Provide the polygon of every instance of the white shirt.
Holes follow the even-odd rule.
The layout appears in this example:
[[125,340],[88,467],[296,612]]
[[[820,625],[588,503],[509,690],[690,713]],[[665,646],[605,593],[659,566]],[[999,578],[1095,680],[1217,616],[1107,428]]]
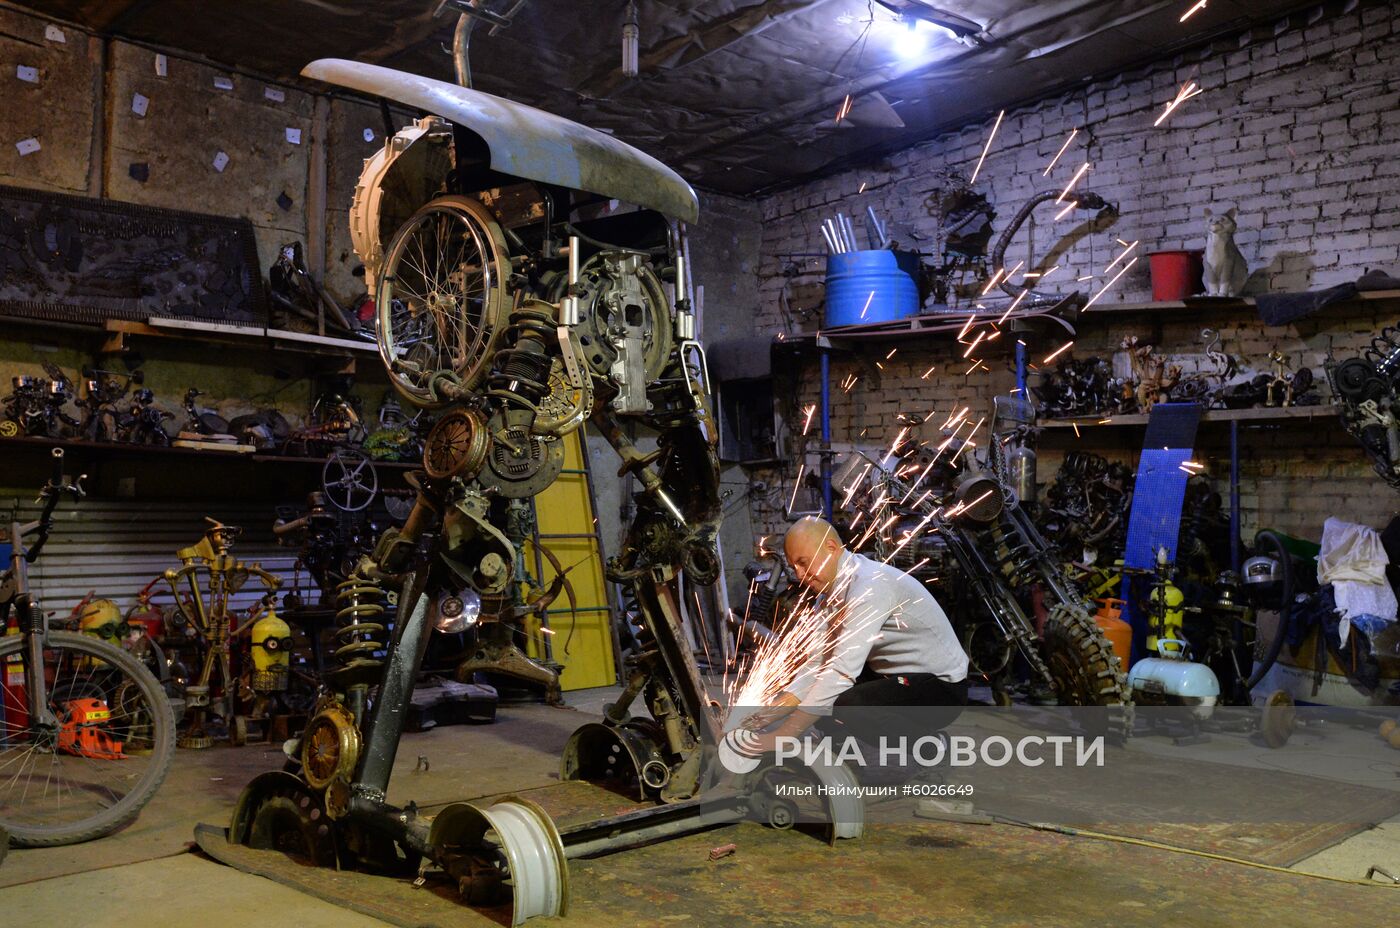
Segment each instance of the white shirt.
[[920,581],[896,568],[851,552],[844,552],[838,567],[838,576],[855,571],[841,598],[841,608],[833,611],[833,642],[826,654],[813,655],[789,691],[801,696],[802,707],[814,708],[829,707],[839,695],[851,687],[866,667],[884,676],[928,672],[950,683],[965,680],[970,661],[943,609]]

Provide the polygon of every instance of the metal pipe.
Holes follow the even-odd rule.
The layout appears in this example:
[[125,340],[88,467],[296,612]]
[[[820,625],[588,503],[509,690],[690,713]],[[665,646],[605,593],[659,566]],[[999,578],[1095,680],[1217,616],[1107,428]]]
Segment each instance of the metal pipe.
[[1238,578],[1242,567],[1240,544],[1241,518],[1240,505],[1240,468],[1238,440],[1239,436],[1239,420],[1231,420],[1230,437],[1230,530],[1231,568]]
[[[470,35],[476,23],[476,17],[465,13],[460,13],[454,32],[452,51],[456,82],[461,86],[470,89],[472,84],[469,55]],[[470,0],[472,7],[479,7],[481,0]]]
[[820,352],[821,445],[820,456],[821,485],[823,504],[823,515],[829,521],[834,518],[832,499],[830,390],[830,349],[824,346]]
[[356,793],[363,793],[366,789],[381,796],[386,792],[399,745],[408,704],[433,629],[429,617],[429,598],[426,594],[427,568],[422,568],[410,574],[404,586],[396,621],[395,639],[387,650],[383,675],[364,738],[365,748],[354,787]]

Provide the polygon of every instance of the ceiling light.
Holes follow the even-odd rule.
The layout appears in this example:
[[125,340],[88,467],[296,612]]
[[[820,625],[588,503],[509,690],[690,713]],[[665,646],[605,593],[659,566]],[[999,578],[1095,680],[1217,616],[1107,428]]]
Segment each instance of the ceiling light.
[[894,52],[902,58],[909,59],[916,58],[924,54],[927,48],[927,34],[919,29],[919,20],[911,17],[906,19],[901,23],[893,42]]

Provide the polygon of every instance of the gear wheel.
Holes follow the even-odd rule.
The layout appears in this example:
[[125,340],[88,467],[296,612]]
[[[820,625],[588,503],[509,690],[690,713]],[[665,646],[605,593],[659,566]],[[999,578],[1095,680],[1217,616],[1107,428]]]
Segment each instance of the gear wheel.
[[1097,725],[1110,740],[1120,744],[1131,736],[1134,716],[1131,692],[1121,665],[1102,631],[1084,608],[1060,604],[1050,609],[1043,636],[1042,651],[1055,683],[1056,695],[1062,704],[1105,707],[1106,712],[1101,724]]

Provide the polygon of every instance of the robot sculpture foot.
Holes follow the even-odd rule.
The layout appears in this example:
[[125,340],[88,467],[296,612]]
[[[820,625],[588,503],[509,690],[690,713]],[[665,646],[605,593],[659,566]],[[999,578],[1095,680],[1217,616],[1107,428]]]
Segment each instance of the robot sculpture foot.
[[545,702],[550,705],[562,704],[562,695],[559,680],[559,670],[528,657],[514,642],[496,639],[483,638],[468,657],[459,664],[456,671],[456,680],[466,683],[473,682],[473,675],[478,672],[507,676],[513,678],[541,691]]

